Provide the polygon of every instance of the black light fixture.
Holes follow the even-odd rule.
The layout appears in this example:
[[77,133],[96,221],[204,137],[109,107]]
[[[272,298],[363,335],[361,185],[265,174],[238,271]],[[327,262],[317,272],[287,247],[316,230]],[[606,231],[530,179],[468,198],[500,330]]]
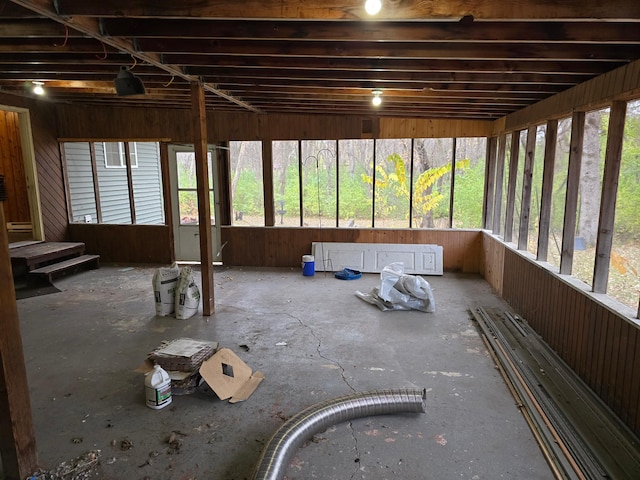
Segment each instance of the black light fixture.
[[116,93],[120,96],[127,96],[132,95],[145,94],[146,92],[144,85],[141,80],[130,72],[129,68],[125,66],[121,66],[120,70],[114,82]]

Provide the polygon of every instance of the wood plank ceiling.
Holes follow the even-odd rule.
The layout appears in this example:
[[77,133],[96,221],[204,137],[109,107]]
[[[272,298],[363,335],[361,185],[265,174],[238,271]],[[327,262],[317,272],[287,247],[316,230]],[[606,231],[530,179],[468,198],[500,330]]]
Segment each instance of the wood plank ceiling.
[[[363,0],[236,0],[232,1],[174,0],[0,0],[0,91],[31,96],[32,81],[43,81],[48,101],[101,105],[141,105],[190,108],[190,81],[204,82],[207,108],[228,111],[253,111],[263,113],[349,114],[436,118],[496,119],[608,71],[640,58],[640,0],[434,0],[430,1],[382,0],[382,11],[373,18],[364,11]],[[117,96],[113,81],[121,67],[127,67],[145,83],[145,95]],[[383,104],[376,108],[371,105],[372,90],[381,89]]]

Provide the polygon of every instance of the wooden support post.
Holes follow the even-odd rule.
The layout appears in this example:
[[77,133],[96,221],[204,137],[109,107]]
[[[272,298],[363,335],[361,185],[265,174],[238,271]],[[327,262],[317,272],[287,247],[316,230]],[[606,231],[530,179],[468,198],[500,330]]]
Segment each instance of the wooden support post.
[[173,219],[173,215],[172,202],[170,190],[170,178],[169,155],[168,142],[161,142],[159,147],[162,182],[163,202],[165,218],[165,224],[169,226],[169,236],[171,248],[170,251],[170,258],[172,262],[175,260],[175,243]]
[[548,250],[551,210],[553,191],[553,185],[555,165],[558,124],[558,120],[549,120],[546,125],[545,140],[544,166],[540,209],[539,230],[537,252],[537,260],[547,262]]
[[574,112],[572,119],[569,159],[563,232],[561,257],[559,274],[571,275],[572,271],[572,266],[577,218],[577,208],[581,169],[583,145],[585,121],[585,112]]
[[196,171],[199,225],[200,249],[202,288],[203,316],[211,316],[215,311],[214,299],[214,281],[211,222],[209,178],[208,165],[207,131],[204,88],[201,83],[193,82],[191,86],[192,114]]
[[0,271],[0,342],[0,454],[6,480],[20,480],[25,478],[37,469],[36,449],[28,387],[19,323],[10,256],[9,255],[7,230],[3,227],[6,223],[2,203],[0,198]]
[[504,242],[512,242],[513,223],[515,204],[517,177],[519,149],[520,131],[518,130],[513,132],[512,131],[510,154],[509,173],[507,189],[507,197],[505,217],[504,236]]
[[123,142],[124,144],[125,162],[126,166],[127,180],[129,195],[129,201],[131,221],[132,225],[137,223],[136,217],[134,188],[132,172],[131,155],[130,142]]
[[455,179],[456,171],[457,139],[455,136],[452,140],[452,146],[451,169],[451,177],[449,189],[450,189],[449,217],[448,222],[448,228],[453,228],[453,219],[455,195]]
[[496,160],[496,171],[495,188],[493,214],[493,233],[499,235],[501,231],[501,215],[503,192],[504,173],[506,145],[506,134],[501,134],[498,140],[498,148]]
[[536,125],[528,127],[527,139],[524,163],[520,221],[519,225],[518,250],[528,250],[528,240],[530,211],[532,188],[532,180],[535,158],[535,151],[537,131]]
[[496,153],[497,137],[489,137],[486,144],[485,169],[485,176],[483,202],[482,221],[482,229],[490,229],[493,224],[493,213],[495,186],[496,164]]
[[593,291],[597,293],[606,293],[608,284],[611,252],[613,241],[616,201],[618,188],[624,132],[624,128],[627,105],[625,101],[615,101],[611,107],[606,149],[602,191],[599,218],[593,281]]
[[262,141],[262,156],[263,178],[264,212],[265,226],[275,226],[275,213],[273,189],[273,169],[272,146],[272,141],[267,139]]

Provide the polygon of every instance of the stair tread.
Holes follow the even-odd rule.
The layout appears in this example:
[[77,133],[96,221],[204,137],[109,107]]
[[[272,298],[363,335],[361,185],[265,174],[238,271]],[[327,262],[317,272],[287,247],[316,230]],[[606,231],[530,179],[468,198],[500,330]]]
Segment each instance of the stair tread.
[[48,274],[64,270],[73,266],[80,265],[84,263],[88,263],[96,260],[101,257],[98,255],[85,254],[45,266],[30,271],[29,274]]

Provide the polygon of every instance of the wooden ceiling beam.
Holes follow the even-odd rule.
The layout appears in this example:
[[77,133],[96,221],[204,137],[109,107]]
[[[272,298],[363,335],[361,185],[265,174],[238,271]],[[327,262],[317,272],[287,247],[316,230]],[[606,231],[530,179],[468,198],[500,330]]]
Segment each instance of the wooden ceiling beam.
[[552,76],[532,74],[508,73],[499,73],[435,72],[425,71],[421,72],[393,71],[354,71],[333,69],[329,70],[304,70],[292,68],[268,69],[201,67],[191,67],[188,72],[206,78],[216,78],[221,80],[229,78],[278,79],[296,81],[302,79],[318,79],[318,81],[332,80],[339,81],[358,81],[373,80],[390,82],[395,81],[470,83],[479,83],[500,82],[504,83],[533,84],[546,83],[552,85],[559,85],[572,86],[585,80],[583,76],[557,74]]
[[540,60],[551,59],[571,61],[576,60],[607,61],[630,61],[636,59],[638,54],[638,45],[565,44],[561,48],[551,43],[513,44],[471,42],[462,43],[422,42],[337,42],[319,41],[307,42],[303,41],[243,40],[231,40],[227,39],[206,41],[185,39],[138,39],[137,44],[143,52],[181,53],[196,52],[221,55],[263,55],[293,57],[304,57],[397,58],[410,58],[423,60],[432,58],[485,59],[507,59],[518,60],[525,59]]
[[[360,70],[393,71],[416,71],[470,72],[505,73],[510,72],[552,74],[570,74],[594,76],[626,63],[626,61],[612,62],[574,61],[569,62],[537,59],[505,60],[448,59],[442,58],[425,61],[399,58],[344,58],[298,57],[293,61],[287,57],[246,55],[242,56],[190,54],[166,54],[162,56],[166,62],[174,65],[187,66],[248,67],[275,69],[282,68]],[[0,64],[3,58],[0,54]]]
[[[118,51],[128,53],[140,61],[151,64],[165,71],[173,76],[183,78],[190,82],[197,82],[199,79],[188,76],[179,68],[164,64],[161,60],[159,55],[139,50],[131,41],[102,36],[97,19],[69,16],[63,16],[59,14],[59,0],[11,0],[12,2],[94,38]],[[251,111],[258,112],[255,108],[240,99],[234,97],[210,84],[203,84],[204,89],[241,106]]]
[[[427,22],[361,22],[307,21],[303,22],[248,20],[241,21],[192,19],[188,20],[123,18],[102,19],[102,26],[105,36],[139,38],[242,39],[320,41],[352,41],[463,42],[476,41],[480,42],[521,43],[541,42],[560,43],[640,43],[640,24],[636,22],[612,22],[593,27],[593,22],[476,22],[466,23],[437,21]],[[28,33],[28,24],[23,29]],[[11,31],[20,30],[15,26]]]
[[[273,3],[260,0],[246,0],[239,2],[231,2],[224,0],[211,0],[204,2],[200,0],[155,0],[151,2],[143,0],[112,0],[108,2],[91,2],[84,0],[57,0],[60,14],[74,16],[127,17],[208,18],[321,19],[346,20],[371,18],[364,10],[364,2],[360,0],[323,0],[319,1],[281,0]],[[383,2],[383,10],[374,18],[378,20],[391,19],[458,19],[471,16],[477,20],[538,19],[588,19],[592,18],[609,19],[640,18],[640,3],[635,0],[612,0],[605,2],[598,0],[520,0],[516,2],[503,2],[492,0],[453,0],[445,2],[427,1],[418,2],[400,1]]]

